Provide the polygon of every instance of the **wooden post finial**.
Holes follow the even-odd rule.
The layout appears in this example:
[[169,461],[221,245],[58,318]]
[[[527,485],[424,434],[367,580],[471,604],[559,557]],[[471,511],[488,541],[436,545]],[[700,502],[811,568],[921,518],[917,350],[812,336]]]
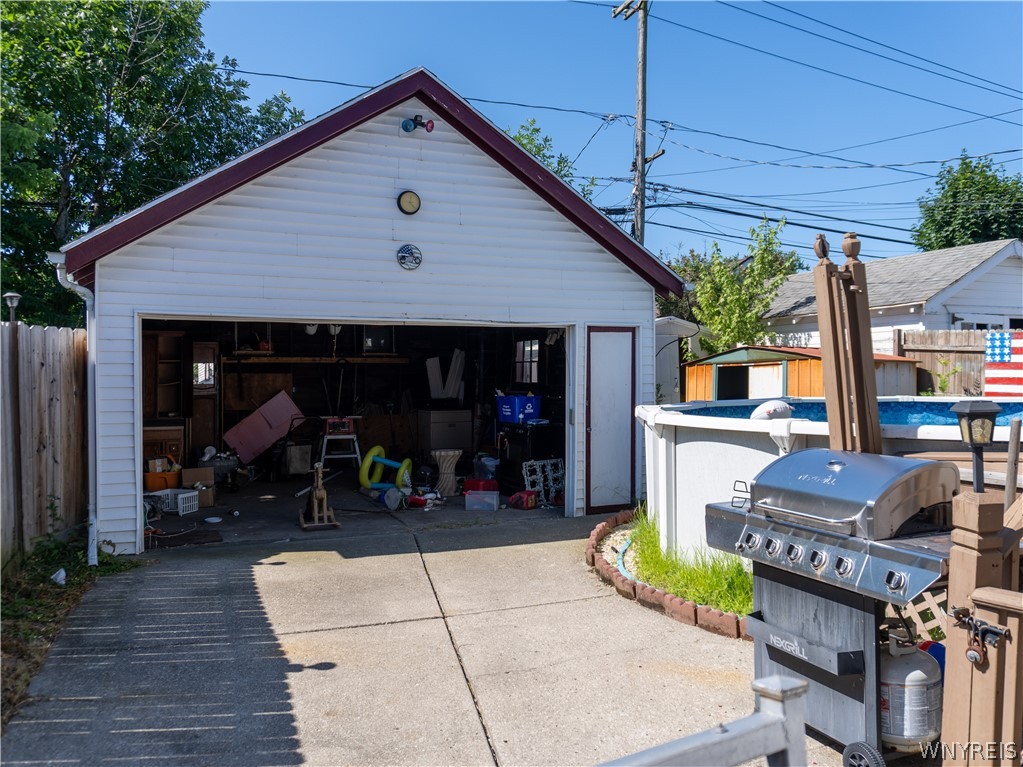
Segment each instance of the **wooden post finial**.
[[830,247],[823,233],[817,233],[814,245],[814,251],[821,263],[822,262],[828,261],[828,258]]
[[842,250],[849,261],[859,261],[858,256],[860,252],[861,244],[858,239],[857,234],[853,232],[845,233],[845,237],[842,244]]

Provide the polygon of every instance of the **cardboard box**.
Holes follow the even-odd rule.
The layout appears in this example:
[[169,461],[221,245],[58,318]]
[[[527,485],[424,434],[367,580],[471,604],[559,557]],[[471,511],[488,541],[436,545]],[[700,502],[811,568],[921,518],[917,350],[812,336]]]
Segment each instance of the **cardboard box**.
[[[199,493],[199,508],[205,508],[215,506],[215,470],[211,467],[206,468],[183,469],[181,473],[182,487],[186,489],[197,489]],[[195,484],[200,484],[203,488],[195,488]]]
[[171,460],[167,457],[161,457],[159,458],[148,459],[146,462],[146,470],[151,473],[164,472],[170,470]]

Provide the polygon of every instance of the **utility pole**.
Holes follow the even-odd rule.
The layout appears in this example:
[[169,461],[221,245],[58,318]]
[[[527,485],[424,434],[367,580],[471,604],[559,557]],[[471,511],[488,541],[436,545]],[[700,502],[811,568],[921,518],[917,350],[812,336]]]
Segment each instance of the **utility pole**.
[[634,208],[633,237],[642,245],[644,241],[646,158],[645,154],[646,120],[646,70],[647,20],[650,0],[626,0],[612,12],[613,19],[620,15],[626,20],[638,12],[637,93],[636,122],[635,130],[634,185],[633,194]]

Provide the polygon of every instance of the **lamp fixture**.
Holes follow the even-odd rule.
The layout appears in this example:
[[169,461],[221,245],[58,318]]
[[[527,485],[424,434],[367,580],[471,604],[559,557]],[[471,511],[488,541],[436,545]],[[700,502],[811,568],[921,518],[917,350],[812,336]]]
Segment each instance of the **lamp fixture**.
[[958,418],[963,441],[970,447],[973,453],[973,490],[978,493],[984,493],[983,447],[992,444],[996,416],[1002,409],[998,404],[985,400],[967,400],[955,403],[950,409]]
[[412,118],[407,118],[401,122],[401,128],[403,132],[410,133],[420,127],[424,128],[427,133],[431,133],[434,128],[434,120],[424,120],[423,115],[416,115]]
[[305,324],[305,333],[310,336],[315,334],[318,329],[318,324]]
[[13,323],[16,321],[16,309],[22,296],[14,291],[3,294],[3,298],[9,308],[10,316],[10,322]]
[[342,326],[339,324],[328,324],[328,331],[331,336],[336,336],[340,331]]

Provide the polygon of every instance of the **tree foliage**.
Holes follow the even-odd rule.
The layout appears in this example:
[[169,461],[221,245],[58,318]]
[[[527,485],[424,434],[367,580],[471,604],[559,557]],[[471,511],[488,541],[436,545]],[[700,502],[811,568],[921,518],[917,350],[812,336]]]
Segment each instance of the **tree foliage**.
[[[709,331],[711,337],[700,340],[702,347],[708,354],[726,350],[738,344],[755,344],[771,336],[761,318],[768,309],[784,279],[801,267],[795,251],[783,252],[779,237],[785,221],[773,227],[765,218],[760,225],[749,229],[752,240],[744,256],[724,257],[717,243],[713,243],[709,255],[698,255],[692,250],[687,257],[672,261],[668,264],[680,277],[695,284],[695,301],[690,316]],[[658,311],[689,319],[686,302],[661,301]]]
[[44,254],[123,214],[301,123],[303,116],[282,92],[252,110],[246,105],[248,83],[236,76],[236,61],[218,60],[203,44],[200,18],[207,4],[198,0],[107,0],[98,2],[6,0],[0,8],[2,72],[0,119],[2,146],[0,182],[3,209],[2,276],[4,289],[23,294],[18,316],[31,323],[81,324],[79,300],[58,285]]
[[935,187],[919,200],[921,221],[914,229],[913,240],[917,246],[926,251],[997,240],[1023,237],[1023,175],[1007,176],[1003,171],[995,169],[990,158],[969,159],[964,151],[957,166],[944,165],[939,172]]
[[544,134],[535,119],[531,118],[525,122],[521,124],[516,132],[506,131],[513,140],[537,159],[569,185],[575,187],[585,199],[590,200],[596,179],[591,178],[577,188],[576,183],[574,163],[563,153],[555,153],[552,137]]

